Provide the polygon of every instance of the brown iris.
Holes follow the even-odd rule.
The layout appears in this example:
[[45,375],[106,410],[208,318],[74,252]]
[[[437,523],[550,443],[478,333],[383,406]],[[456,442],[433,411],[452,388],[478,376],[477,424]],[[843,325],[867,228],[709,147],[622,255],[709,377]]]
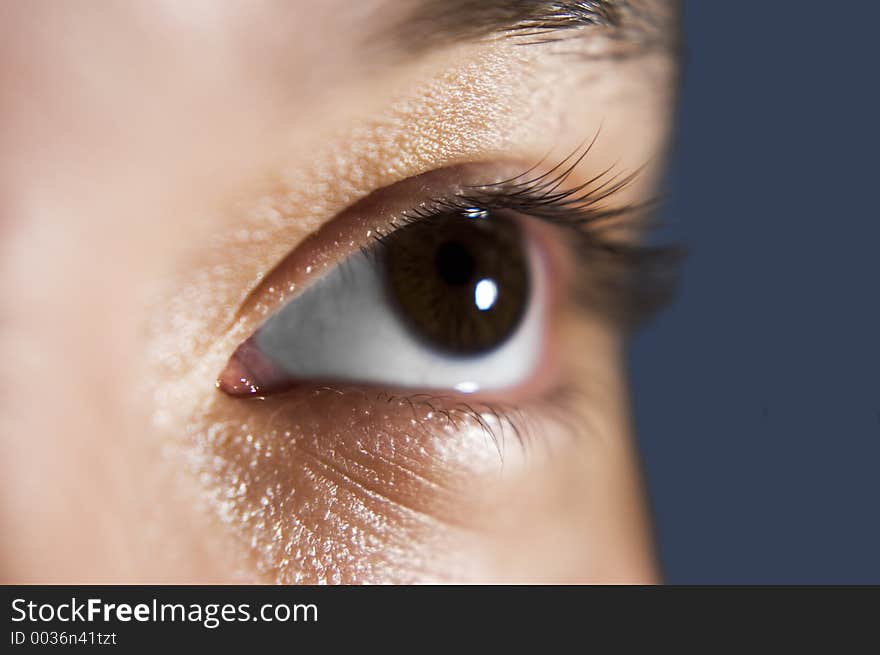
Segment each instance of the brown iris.
[[529,300],[530,282],[528,261],[519,227],[515,221],[503,215],[477,210],[446,213],[415,221],[387,236],[385,253],[389,292],[400,314],[416,333],[436,349],[453,354],[470,355],[486,352],[500,345],[511,335],[522,319]]

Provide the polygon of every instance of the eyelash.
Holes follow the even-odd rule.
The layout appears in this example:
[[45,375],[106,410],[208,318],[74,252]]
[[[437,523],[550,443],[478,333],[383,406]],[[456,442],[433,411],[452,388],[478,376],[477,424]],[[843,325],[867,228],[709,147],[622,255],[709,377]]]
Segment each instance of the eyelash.
[[[619,330],[632,331],[671,301],[678,283],[678,269],[685,252],[678,244],[656,246],[643,241],[614,239],[607,227],[633,229],[643,234],[655,226],[650,217],[660,202],[657,197],[641,203],[621,205],[605,204],[637,179],[645,166],[624,175],[610,167],[578,186],[559,191],[587,156],[598,138],[598,132],[589,142],[585,142],[552,168],[534,177],[529,177],[543,161],[512,178],[488,184],[466,186],[463,191],[449,196],[431,199],[402,215],[401,224],[434,219],[450,212],[505,210],[519,213],[564,229],[576,261],[587,264],[588,270],[577,277],[582,283],[574,292],[581,305],[610,319]],[[391,233],[378,230],[373,237],[373,247],[381,251]]]

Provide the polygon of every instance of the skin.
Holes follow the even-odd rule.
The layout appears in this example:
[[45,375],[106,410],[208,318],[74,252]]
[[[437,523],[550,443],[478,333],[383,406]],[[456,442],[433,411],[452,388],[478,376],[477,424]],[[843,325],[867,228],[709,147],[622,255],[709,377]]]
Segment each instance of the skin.
[[398,4],[290,1],[179,7],[175,4],[125,2],[89,12],[71,3],[16,3],[3,9],[0,45],[0,308],[0,355],[7,368],[0,384],[0,580],[17,582],[655,582],[658,578],[629,423],[620,330],[569,297],[574,266],[561,233],[546,235],[554,272],[553,309],[548,316],[546,368],[504,399],[528,426],[522,443],[509,426],[494,438],[448,394],[429,405],[379,397],[375,391],[342,385],[327,390],[310,387],[256,401],[230,398],[215,389],[215,380],[236,347],[301,286],[363,244],[366,230],[385,224],[409,195],[373,205],[365,196],[425,173],[442,186],[444,171],[474,163],[487,173],[524,170],[548,155],[558,161],[601,128],[601,138],[567,183],[573,186],[615,163],[624,171],[652,163],[619,200],[627,203],[651,197],[668,131],[675,64],[666,51],[615,61],[577,56],[580,40],[520,48],[505,40],[453,45],[402,60],[365,47],[368,36],[401,11]]

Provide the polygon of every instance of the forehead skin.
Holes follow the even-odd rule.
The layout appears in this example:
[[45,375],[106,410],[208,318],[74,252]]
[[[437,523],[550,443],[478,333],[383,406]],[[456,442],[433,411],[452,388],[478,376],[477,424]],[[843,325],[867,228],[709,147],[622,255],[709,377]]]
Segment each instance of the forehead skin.
[[[100,582],[321,581],[323,563],[313,555],[296,557],[294,536],[310,533],[312,546],[328,544],[336,563],[348,556],[363,563],[360,570],[338,566],[347,581],[415,580],[434,552],[463,552],[462,520],[473,561],[495,563],[482,568],[444,561],[445,570],[476,578],[649,579],[652,573],[626,432],[626,408],[614,337],[571,320],[572,337],[601,351],[583,375],[601,381],[601,411],[591,422],[611,439],[593,441],[559,465],[535,468],[528,485],[502,483],[471,506],[460,496],[475,480],[455,468],[493,455],[432,441],[449,496],[429,496],[420,482],[384,489],[378,444],[354,472],[357,430],[367,442],[378,432],[361,414],[349,423],[325,422],[327,413],[355,411],[323,396],[295,415],[302,437],[289,449],[273,427],[278,407],[243,410],[218,397],[212,382],[231,351],[265,316],[256,310],[229,326],[244,297],[303,238],[372,190],[440,167],[495,159],[532,164],[549,152],[565,153],[602,127],[591,171],[617,161],[632,170],[663,150],[675,65],[666,51],[618,61],[587,57],[571,42],[519,48],[506,41],[450,44],[413,57],[399,58],[369,44],[413,4],[332,2],[194,3],[6,3],[0,20],[0,356],[8,368],[0,383],[0,575],[5,581]],[[260,510],[270,483],[285,486],[304,456],[313,460],[294,474],[299,490],[340,494],[340,509],[323,500]],[[401,446],[386,465],[421,480],[420,460],[403,466],[408,453]],[[324,532],[344,524],[363,535],[360,549]],[[364,499],[365,476],[370,465],[386,502]],[[260,430],[276,457],[257,456],[246,436]],[[349,472],[334,484],[313,472],[322,466]],[[555,561],[532,561],[551,544],[565,544]],[[388,429],[395,444],[412,435],[394,419]],[[523,535],[516,521],[526,515],[536,528]],[[651,185],[651,175],[629,192],[638,197]],[[492,534],[474,543],[475,523]],[[334,453],[326,451],[330,432],[338,435]],[[251,490],[235,495],[233,480]],[[491,509],[492,521],[474,520]]]

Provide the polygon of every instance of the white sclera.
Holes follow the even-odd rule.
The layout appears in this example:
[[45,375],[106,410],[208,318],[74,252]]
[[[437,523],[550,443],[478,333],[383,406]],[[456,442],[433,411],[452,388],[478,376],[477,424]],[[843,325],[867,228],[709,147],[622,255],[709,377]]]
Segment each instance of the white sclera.
[[[268,319],[254,337],[256,345],[267,358],[295,378],[303,379],[348,381],[427,390],[452,389],[467,393],[512,387],[527,380],[537,365],[543,341],[544,279],[536,253],[529,252],[531,290],[525,315],[513,334],[500,346],[484,354],[467,356],[445,354],[428,346],[401,320],[388,295],[382,272],[374,259],[362,253],[356,253],[315,282]],[[475,287],[475,305],[489,309],[501,292],[492,280],[483,279]]]

